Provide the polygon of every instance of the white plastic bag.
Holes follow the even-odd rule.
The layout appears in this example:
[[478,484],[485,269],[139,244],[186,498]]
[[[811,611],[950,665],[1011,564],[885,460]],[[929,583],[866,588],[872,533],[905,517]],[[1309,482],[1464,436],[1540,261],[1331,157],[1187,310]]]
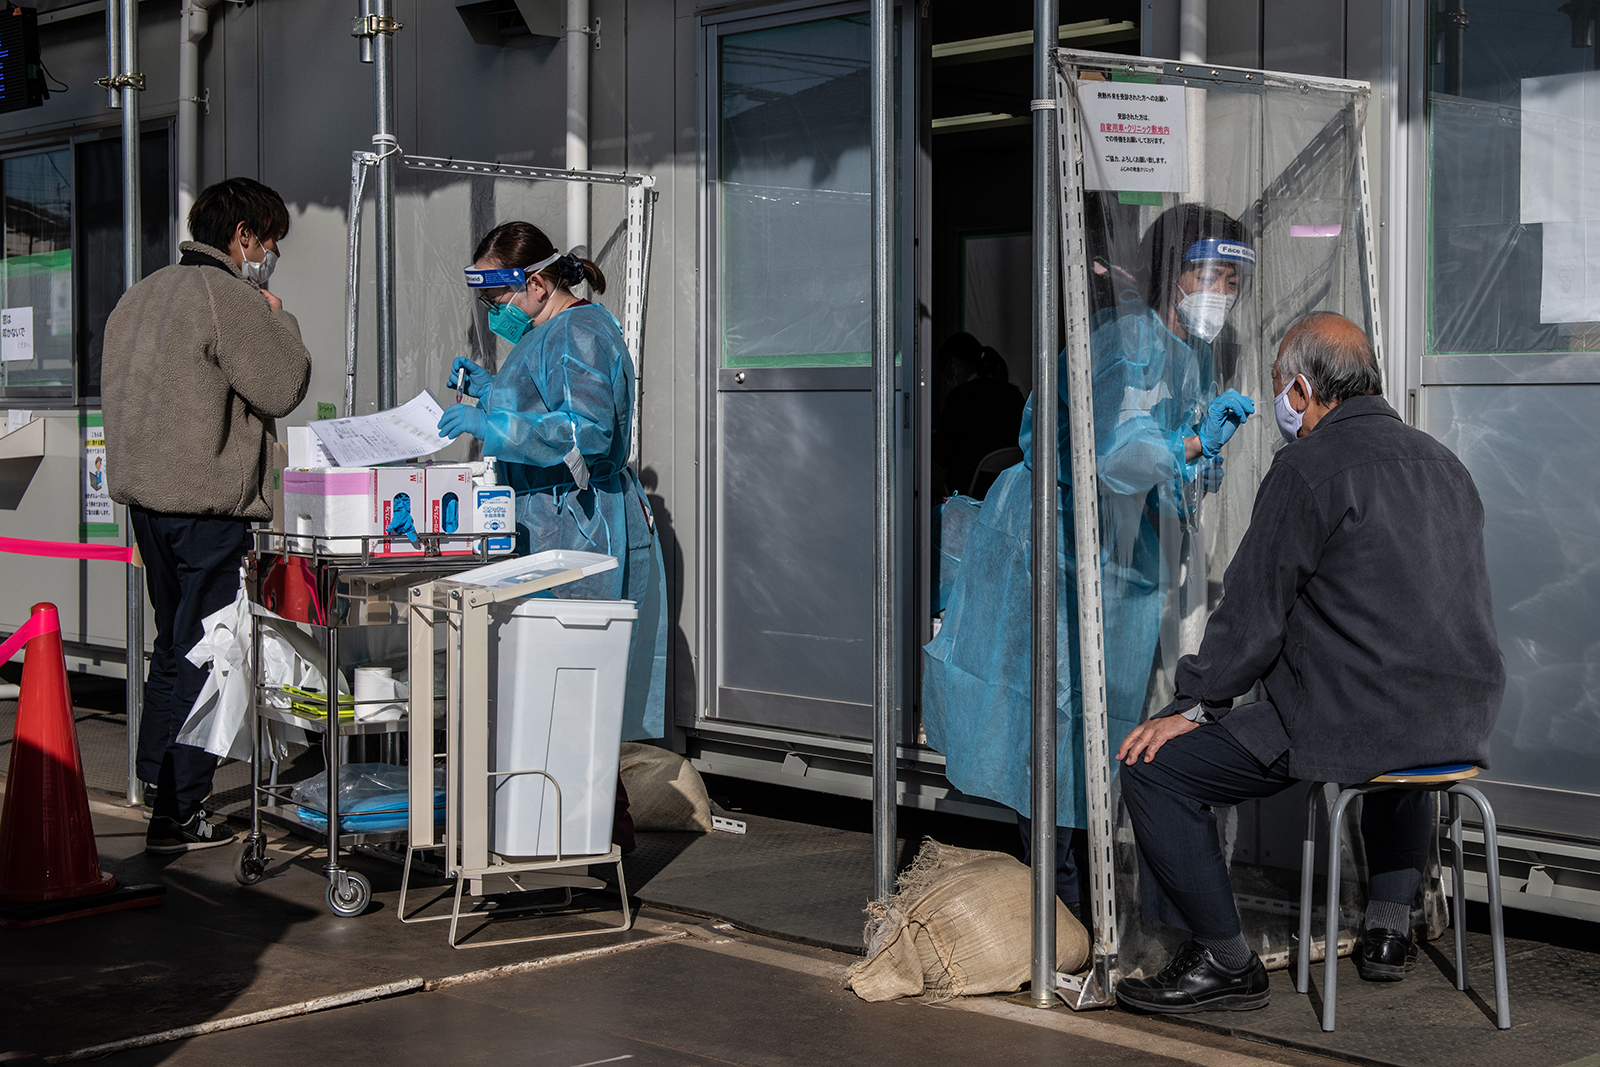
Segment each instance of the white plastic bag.
[[[195,667],[211,666],[209,675],[176,740],[225,758],[248,761],[251,751],[250,695],[252,686],[250,608],[241,573],[240,591],[234,602],[203,620],[203,635],[186,657]],[[262,680],[268,687],[288,685],[320,690],[326,682],[320,665],[323,653],[310,636],[288,621],[264,621],[261,630]],[[303,729],[283,723],[268,721],[269,759],[277,762],[287,757],[289,744],[308,745]],[[267,699],[285,708],[290,702],[283,694],[270,693]],[[340,693],[350,692],[342,674],[338,679]]]

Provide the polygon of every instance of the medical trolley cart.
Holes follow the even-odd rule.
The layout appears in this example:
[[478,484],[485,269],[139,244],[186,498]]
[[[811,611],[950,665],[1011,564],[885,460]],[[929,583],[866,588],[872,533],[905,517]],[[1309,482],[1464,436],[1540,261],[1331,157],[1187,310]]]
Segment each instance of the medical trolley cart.
[[[390,751],[398,751],[398,736],[419,722],[427,725],[411,731],[431,739],[434,714],[431,654],[420,673],[411,676],[411,697],[357,702],[339,697],[339,631],[353,627],[407,625],[409,589],[487,561],[489,535],[419,533],[420,553],[385,555],[394,537],[328,537],[259,530],[245,562],[245,584],[252,617],[252,745],[249,831],[235,865],[235,879],[246,886],[260,882],[266,867],[266,839],[261,827],[263,815],[303,836],[326,839],[327,907],[338,916],[359,916],[371,902],[371,885],[364,876],[341,865],[341,848],[405,841],[405,830],[351,832],[340,825],[339,788],[346,738],[381,735]],[[308,807],[288,798],[292,785],[277,784],[275,772],[263,782],[264,737],[270,720],[322,735],[327,780],[325,827],[303,819],[293,809]],[[262,629],[268,624],[306,625],[322,638],[324,691],[313,696],[264,683],[261,659]],[[408,713],[393,721],[361,721],[355,712],[363,704],[391,705],[404,704]],[[432,820],[434,807],[430,762],[424,769],[431,779],[421,801],[423,817]],[[363,816],[404,814],[398,809],[362,812]]]

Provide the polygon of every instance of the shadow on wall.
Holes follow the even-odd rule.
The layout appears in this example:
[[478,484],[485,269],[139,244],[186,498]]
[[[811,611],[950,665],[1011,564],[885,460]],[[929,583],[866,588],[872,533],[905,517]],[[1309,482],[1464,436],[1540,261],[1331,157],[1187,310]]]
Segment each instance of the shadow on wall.
[[667,588],[669,617],[673,630],[668,666],[668,698],[667,741],[671,741],[673,727],[676,721],[675,709],[681,706],[693,708],[696,683],[693,664],[689,650],[693,647],[682,625],[684,577],[684,557],[682,545],[676,533],[672,515],[663,496],[658,493],[660,478],[654,466],[641,469],[640,479],[654,514],[667,572]]

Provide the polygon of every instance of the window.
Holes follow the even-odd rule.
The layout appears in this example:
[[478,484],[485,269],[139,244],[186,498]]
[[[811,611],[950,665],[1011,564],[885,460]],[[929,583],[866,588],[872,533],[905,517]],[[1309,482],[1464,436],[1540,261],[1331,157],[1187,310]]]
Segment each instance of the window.
[[[96,137],[57,147],[0,158],[0,187],[4,196],[5,245],[0,265],[0,310],[23,311],[30,324],[31,356],[0,362],[0,399],[38,404],[69,404],[98,397],[104,325],[123,288],[121,139]],[[168,130],[160,129],[142,134],[141,188],[143,241],[142,271],[146,275],[171,262],[172,206]]]
[[723,367],[792,367],[869,366],[871,361],[871,269],[870,40],[868,15],[858,14],[730,34],[719,37],[717,91],[720,354]]
[[1430,0],[1432,52],[1429,95],[1430,174],[1428,295],[1424,350],[1430,354],[1600,351],[1600,76],[1592,5],[1530,5],[1520,0]]

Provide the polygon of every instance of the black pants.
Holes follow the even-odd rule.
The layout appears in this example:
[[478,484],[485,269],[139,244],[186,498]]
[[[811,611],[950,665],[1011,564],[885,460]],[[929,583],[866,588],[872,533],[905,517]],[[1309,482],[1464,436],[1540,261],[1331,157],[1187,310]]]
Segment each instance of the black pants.
[[[1073,905],[1089,900],[1089,855],[1087,831],[1081,828],[1056,826],[1056,864],[1055,871],[1056,895],[1063,904]],[[1030,819],[1018,814],[1018,826],[1023,844],[1023,862],[1032,866],[1032,823]]]
[[[1287,753],[1268,767],[1251,755],[1222,725],[1206,725],[1166,742],[1152,762],[1121,766],[1122,796],[1133,824],[1140,858],[1140,891],[1145,916],[1208,939],[1227,939],[1242,931],[1218,834],[1213,808],[1272,796],[1296,783],[1288,774]],[[1425,791],[1399,790],[1368,794],[1363,801],[1362,828],[1368,858],[1370,899],[1411,904],[1420,881],[1432,833],[1432,804]]]
[[240,560],[249,550],[249,521],[236,519],[169,515],[132,506],[127,509],[145,569],[148,592],[156,623],[154,651],[145,686],[136,767],[140,780],[158,785],[154,814],[186,821],[209,795],[217,758],[197,747],[176,743],[177,737],[207,677],[207,670],[189,663],[186,656],[203,634],[203,619],[233,602],[238,593]]

